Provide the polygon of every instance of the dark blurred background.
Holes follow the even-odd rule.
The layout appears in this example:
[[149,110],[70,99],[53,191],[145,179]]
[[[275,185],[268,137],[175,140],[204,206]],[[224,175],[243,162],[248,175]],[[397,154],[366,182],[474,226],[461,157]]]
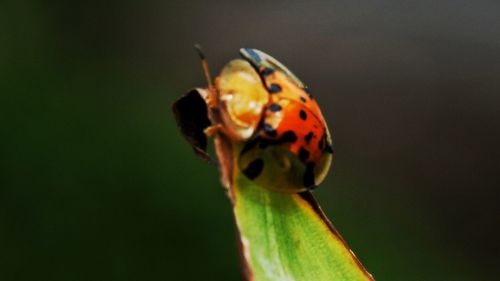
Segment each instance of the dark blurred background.
[[244,46],[262,49],[280,60],[312,88],[333,131],[336,155],[333,173],[315,193],[323,208],[367,268],[378,280],[491,280],[498,276],[500,244],[499,237],[500,83],[500,2],[496,1],[188,1],[0,1],[0,148],[0,280],[241,280],[230,204],[220,186],[216,169],[197,160],[176,129],[171,111],[172,102],[191,87],[205,85],[193,43],[202,43],[214,74]]

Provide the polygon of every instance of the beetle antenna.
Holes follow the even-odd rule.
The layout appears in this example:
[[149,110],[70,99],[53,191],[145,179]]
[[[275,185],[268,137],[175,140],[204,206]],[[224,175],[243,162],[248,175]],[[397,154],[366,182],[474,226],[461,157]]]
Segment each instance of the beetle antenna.
[[200,58],[204,75],[207,81],[208,87],[209,89],[213,89],[212,80],[210,73],[207,60],[199,44],[195,44],[194,46]]

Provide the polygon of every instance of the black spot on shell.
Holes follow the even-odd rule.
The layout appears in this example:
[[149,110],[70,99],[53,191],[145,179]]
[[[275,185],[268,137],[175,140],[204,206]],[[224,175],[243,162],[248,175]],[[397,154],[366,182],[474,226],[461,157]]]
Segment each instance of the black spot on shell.
[[305,137],[305,139],[304,137],[305,141],[310,142],[314,135],[313,132],[309,132]]
[[307,93],[310,99],[313,99],[313,97],[311,93],[310,88],[308,86],[304,86],[303,90]]
[[329,143],[328,143],[325,149],[325,152],[332,154],[333,154],[333,146]]
[[324,137],[322,137],[319,142],[318,145],[319,150],[322,151],[323,151],[323,150],[325,146],[325,141]]
[[264,149],[268,147],[268,146],[279,145],[285,143],[294,143],[297,139],[297,138],[296,134],[292,131],[287,131],[277,139],[274,139],[262,138],[259,144],[259,148]]
[[264,167],[264,163],[262,159],[259,158],[254,160],[242,171],[244,175],[248,177],[251,181],[252,180],[258,177],[262,172]]
[[280,85],[273,83],[268,87],[268,89],[269,93],[274,94],[274,93],[278,93],[282,91],[282,89]]
[[305,97],[301,96],[300,95],[300,100],[305,103],[306,101]]
[[274,70],[272,68],[267,67],[263,68],[260,72],[261,76],[265,76],[270,75],[274,73]]
[[269,106],[269,110],[273,112],[278,112],[282,110],[282,107],[278,104],[272,104]]
[[305,171],[303,178],[303,186],[310,190],[316,187],[315,183],[314,174],[314,166],[315,166],[314,162],[310,162],[306,164],[306,168]]
[[321,138],[318,144],[318,148],[322,151],[329,153],[333,153],[333,147],[331,143],[327,140],[327,135],[324,133]]
[[268,135],[272,137],[275,137],[277,135],[277,131],[270,125],[266,123],[263,124],[263,129],[266,133]]
[[309,151],[305,149],[302,146],[299,151],[299,158],[302,162],[306,162],[307,158],[309,158],[310,153],[309,152]]
[[292,131],[286,131],[282,136],[281,138],[282,142],[290,143],[294,143],[297,139],[297,138],[296,134]]
[[307,119],[307,115],[305,111],[304,110],[300,110],[299,115],[302,120],[306,120]]

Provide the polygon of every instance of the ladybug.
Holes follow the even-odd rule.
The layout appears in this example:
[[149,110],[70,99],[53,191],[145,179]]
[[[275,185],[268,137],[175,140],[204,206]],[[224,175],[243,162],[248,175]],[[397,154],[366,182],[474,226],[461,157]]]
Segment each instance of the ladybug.
[[[224,134],[239,145],[238,168],[247,178],[256,182],[259,186],[278,192],[295,193],[313,189],[323,181],[330,167],[333,157],[332,139],[326,123],[318,105],[306,86],[287,68],[277,60],[261,51],[249,48],[241,48],[240,53],[242,58],[230,61],[216,78],[213,86],[209,83],[208,106],[218,112],[221,121],[205,130],[208,136],[218,133]],[[204,60],[205,72],[209,81],[208,69]]]

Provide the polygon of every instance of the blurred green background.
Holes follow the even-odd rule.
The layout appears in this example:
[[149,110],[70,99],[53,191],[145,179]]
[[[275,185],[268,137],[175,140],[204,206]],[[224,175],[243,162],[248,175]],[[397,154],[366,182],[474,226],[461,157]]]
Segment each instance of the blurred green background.
[[500,211],[498,186],[500,130],[500,24],[499,1],[322,1],[20,1],[0,1],[0,153],[0,280],[241,280],[231,208],[218,179],[217,169],[197,160],[176,129],[171,111],[172,102],[189,88],[205,84],[193,44],[202,43],[214,73],[237,54],[240,46],[262,49],[279,59],[312,88],[334,133],[335,165],[326,182],[315,193],[323,208],[369,271],[379,280],[491,280],[498,276]]

